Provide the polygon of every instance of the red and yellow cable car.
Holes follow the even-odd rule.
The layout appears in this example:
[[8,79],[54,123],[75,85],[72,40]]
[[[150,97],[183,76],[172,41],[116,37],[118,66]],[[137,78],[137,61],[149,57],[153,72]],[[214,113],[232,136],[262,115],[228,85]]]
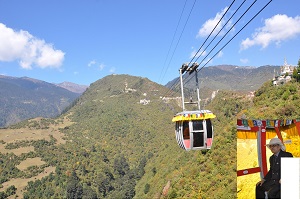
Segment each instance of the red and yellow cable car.
[[[189,71],[197,71],[196,69],[198,65],[195,62],[189,69],[187,64],[183,64],[179,71],[180,71],[181,92],[182,96],[182,103],[183,111],[177,114],[173,117],[172,122],[175,122],[175,133],[177,142],[180,147],[186,150],[195,150],[210,149],[212,145],[213,141],[213,126],[211,120],[216,117],[211,111],[207,110],[200,110],[200,100],[197,72],[195,75],[196,79],[197,93],[197,102],[190,101],[186,102],[184,100],[183,83],[182,76],[184,72]],[[189,111],[185,109],[185,104],[198,104],[198,110]]]

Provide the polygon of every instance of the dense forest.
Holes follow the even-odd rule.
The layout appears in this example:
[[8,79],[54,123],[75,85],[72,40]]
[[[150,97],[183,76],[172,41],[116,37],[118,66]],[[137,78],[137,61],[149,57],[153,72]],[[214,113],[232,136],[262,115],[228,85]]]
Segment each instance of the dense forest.
[[[215,132],[212,150],[202,151],[184,151],[177,146],[174,130],[174,125],[171,121],[175,113],[181,111],[176,99],[167,102],[160,97],[169,90],[162,86],[143,78],[124,75],[111,75],[93,83],[81,97],[59,117],[55,119],[44,119],[39,122],[29,120],[10,127],[16,130],[27,127],[31,131],[37,131],[41,129],[50,129],[54,126],[66,122],[65,117],[71,122],[58,130],[64,135],[65,144],[58,144],[55,138],[27,141],[16,141],[12,143],[2,143],[8,149],[30,146],[34,147],[33,151],[18,156],[11,153],[1,154],[0,161],[1,174],[0,178],[2,183],[15,178],[25,178],[33,176],[47,167],[55,167],[55,172],[38,180],[31,181],[22,193],[25,198],[167,198],[236,198],[236,154],[235,123],[236,113],[249,103],[242,96],[232,92],[219,92],[215,99],[205,108],[213,111],[218,116],[214,121]],[[17,168],[17,164],[29,157],[39,157],[46,163],[40,166],[29,167],[23,171]],[[13,187],[1,192],[2,197],[14,194]],[[146,100],[148,104],[140,102]],[[171,93],[175,96],[179,94]]]
[[241,112],[239,116],[240,118],[243,115],[248,118],[255,118],[260,119],[264,118],[271,119],[291,119],[300,118],[300,83],[294,80],[285,84],[278,86],[274,86],[271,81],[266,82],[262,87],[255,92],[255,96],[253,102],[253,106],[250,108]]
[[[0,198],[6,198],[13,195],[26,198],[158,198],[236,198],[236,117],[251,118],[267,118],[271,119],[284,117],[299,118],[299,80],[296,74],[292,81],[275,87],[271,81],[266,82],[262,87],[255,92],[254,97],[233,91],[219,91],[215,98],[202,108],[212,110],[217,117],[213,121],[215,134],[212,150],[192,151],[185,151],[179,148],[175,138],[174,125],[171,121],[173,116],[181,110],[177,98],[178,94],[145,78],[135,77],[127,75],[111,75],[97,81],[90,86],[87,91],[70,106],[58,117],[54,119],[27,120],[5,129],[1,129],[0,133],[8,131],[14,131],[23,133],[30,132],[37,135],[40,131],[53,133],[46,139],[19,139],[12,142],[5,142],[3,137],[0,141],[5,150],[14,150],[29,147],[34,147],[31,151],[17,155],[13,153],[0,153]],[[5,183],[17,179],[29,179],[34,178],[41,173],[45,173],[46,167],[55,169],[40,179],[30,180],[24,190],[18,190],[17,186],[11,185],[2,190]],[[31,166],[21,170],[19,166],[22,162],[31,158],[40,158],[45,164]],[[59,141],[55,133],[63,134],[63,141]],[[171,96],[167,101],[163,96],[167,93]]]

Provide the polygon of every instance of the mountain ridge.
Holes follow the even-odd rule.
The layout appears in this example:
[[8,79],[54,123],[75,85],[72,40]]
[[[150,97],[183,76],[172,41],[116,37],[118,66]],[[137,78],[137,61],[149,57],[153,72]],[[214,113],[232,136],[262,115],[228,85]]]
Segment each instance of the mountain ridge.
[[[12,77],[0,75],[1,86],[1,90],[3,98],[0,107],[0,111],[2,111],[2,118],[0,118],[0,127],[3,127],[21,121],[21,120],[39,116],[48,117],[52,117],[62,112],[64,108],[68,107],[72,102],[75,99],[88,89],[88,86],[75,84],[70,82],[63,82],[58,84],[54,84],[28,77]],[[254,91],[266,81],[272,79],[275,73],[279,71],[279,66],[262,66],[257,68],[249,66],[221,65],[217,65],[204,68],[198,72],[200,91],[200,97],[206,105],[214,94],[220,90],[228,90],[244,92]],[[54,103],[48,98],[55,95],[55,93],[63,93],[64,91],[66,95],[74,95],[73,97],[57,98]],[[164,85],[169,88],[171,87],[173,83],[177,82],[175,91],[179,91],[180,87],[178,84],[178,78],[176,78]],[[22,105],[28,107],[25,109],[33,109],[30,111],[17,111],[10,107],[17,107],[21,109]],[[185,86],[190,89],[195,89],[195,85],[194,80],[188,82]],[[46,110],[52,110],[48,113],[41,113],[43,109]],[[37,108],[35,107],[44,104],[45,108]],[[32,96],[38,96],[36,100],[32,100]],[[16,97],[14,91],[17,91],[19,97]],[[190,78],[187,74],[183,78]],[[10,96],[14,98],[12,100],[8,99]],[[47,99],[48,104],[45,104],[45,99]],[[49,96],[44,98],[40,95]],[[190,93],[184,94],[188,97]],[[24,90],[28,89],[27,92]],[[31,108],[29,107],[34,104]]]
[[[198,76],[200,87],[208,87],[212,89],[219,89],[213,82],[221,82],[224,84],[223,88],[227,90],[248,91],[252,91],[257,89],[265,82],[272,79],[275,75],[279,73],[280,69],[280,66],[272,66],[268,65],[257,67],[246,66],[226,65],[218,65],[214,66],[205,67],[198,71]],[[167,87],[170,87],[174,82],[179,80],[179,78],[175,78],[166,84]],[[191,78],[189,74],[185,74],[183,78],[189,79]],[[191,80],[186,86],[188,87],[192,86]],[[250,88],[243,86],[251,84],[253,86]],[[234,84],[238,81],[239,84],[236,85]],[[191,75],[194,76],[195,72]],[[253,81],[254,80],[260,80],[258,81]]]
[[81,85],[74,83],[66,81],[63,81],[65,82],[55,84],[54,82],[54,84],[58,86],[66,89],[72,92],[81,94],[89,87],[86,85]]
[[[224,65],[217,65],[201,68],[198,72],[198,79],[200,90],[200,98],[203,100],[209,100],[214,92],[221,90],[235,91],[239,92],[246,93],[252,92],[258,89],[265,82],[273,79],[276,74],[279,74],[280,70],[280,66],[272,66],[268,65],[257,67],[248,66]],[[185,96],[191,96],[191,90],[194,90],[196,86],[195,79],[195,72],[190,75],[187,73],[183,75],[183,79],[185,91]],[[171,89],[178,91],[180,90],[180,82],[179,77],[167,83],[165,86]]]
[[64,109],[72,103],[80,94],[72,92],[56,85],[40,80],[35,79],[27,77],[13,77],[1,75],[0,78],[0,91],[1,95],[0,104],[0,127],[4,127],[21,121],[25,119],[36,117],[54,117],[61,113]]
[[[19,128],[35,131],[42,129],[46,131],[58,131],[63,134],[64,144],[56,145],[55,138],[41,146],[42,139],[34,142],[34,151],[30,155],[34,157],[39,157],[48,165],[55,168],[55,175],[50,175],[41,180],[37,180],[31,183],[23,193],[28,199],[35,196],[61,198],[66,194],[75,192],[81,195],[92,193],[98,198],[150,198],[168,198],[209,197],[209,193],[213,192],[216,197],[226,197],[234,195],[236,190],[235,175],[235,153],[228,153],[222,149],[226,146],[235,148],[234,132],[228,126],[233,115],[232,110],[232,104],[222,99],[226,96],[233,97],[232,93],[226,94],[220,93],[215,98],[221,105],[208,107],[214,112],[214,107],[222,107],[222,110],[227,110],[226,115],[218,112],[218,119],[214,120],[215,128],[214,144],[212,150],[206,151],[193,151],[187,152],[181,149],[177,144],[174,131],[175,125],[171,121],[175,113],[180,112],[181,108],[177,104],[176,100],[164,101],[160,94],[169,91],[169,89],[146,78],[136,77],[125,75],[109,75],[93,83],[73,104],[64,114],[55,119],[39,120],[29,120],[13,127],[16,132],[20,132]],[[193,185],[195,192],[191,193],[188,189],[181,189],[185,185],[189,186]],[[145,98],[149,103],[141,103]],[[168,183],[169,187],[162,191]],[[23,134],[30,134],[24,130]],[[16,156],[13,160],[20,160]],[[47,190],[40,188],[47,186]],[[21,171],[17,175],[22,176]],[[221,125],[220,121],[225,124]]]

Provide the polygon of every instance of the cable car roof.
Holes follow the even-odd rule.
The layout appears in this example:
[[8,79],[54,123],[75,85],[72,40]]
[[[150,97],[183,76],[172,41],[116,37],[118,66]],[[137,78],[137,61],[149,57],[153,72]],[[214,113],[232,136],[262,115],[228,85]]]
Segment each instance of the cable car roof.
[[216,117],[211,111],[207,110],[200,110],[196,111],[185,111],[178,113],[173,117],[172,122],[180,121],[184,121],[197,120],[211,119]]

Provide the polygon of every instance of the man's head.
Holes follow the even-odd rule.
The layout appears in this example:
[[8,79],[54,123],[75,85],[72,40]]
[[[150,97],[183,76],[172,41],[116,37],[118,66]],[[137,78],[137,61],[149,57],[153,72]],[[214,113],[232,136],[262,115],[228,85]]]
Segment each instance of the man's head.
[[285,151],[285,147],[279,138],[274,138],[270,140],[269,144],[267,144],[268,147],[272,152],[274,154],[278,153],[280,150],[281,149],[283,151]]

